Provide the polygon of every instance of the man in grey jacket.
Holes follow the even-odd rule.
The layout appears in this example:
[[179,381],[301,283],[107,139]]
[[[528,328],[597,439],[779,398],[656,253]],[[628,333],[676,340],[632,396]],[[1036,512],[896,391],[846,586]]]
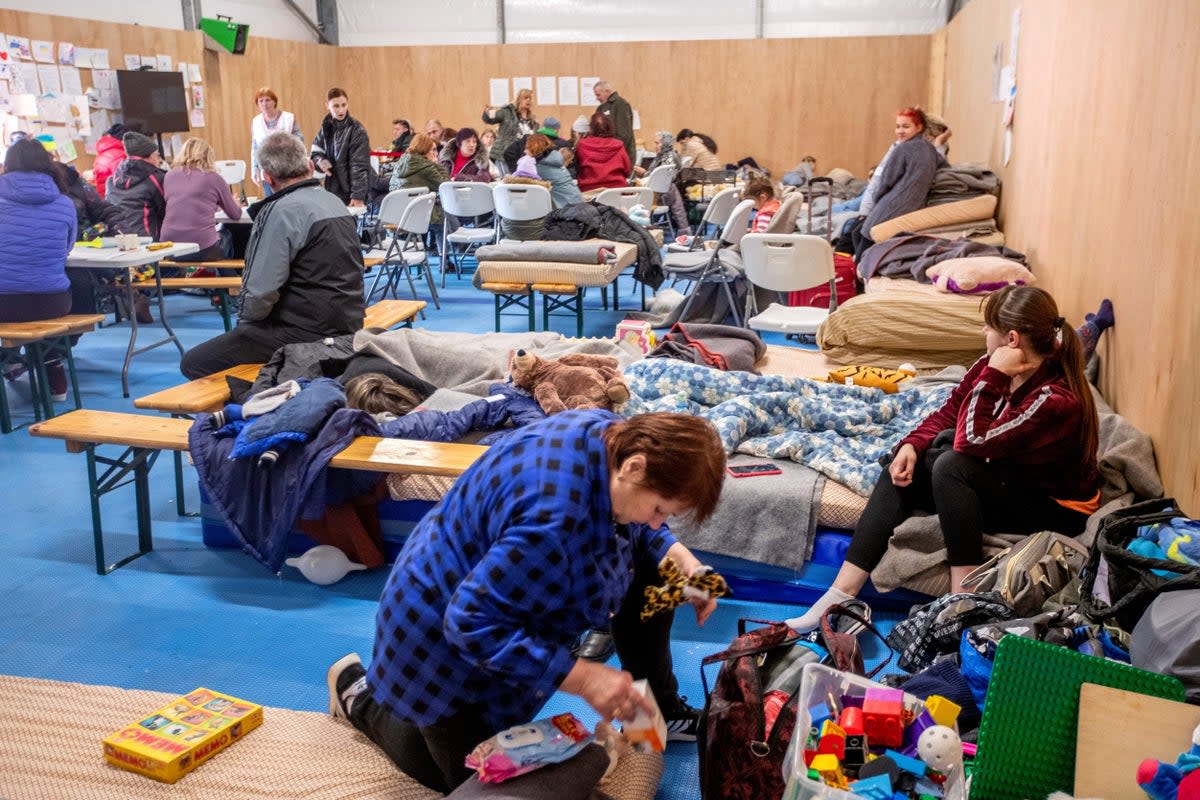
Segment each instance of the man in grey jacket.
[[599,104],[596,111],[610,117],[613,123],[616,137],[622,142],[629,157],[631,166],[637,163],[633,124],[633,113],[629,102],[615,91],[607,81],[600,81],[594,85],[594,94]]
[[340,200],[311,177],[311,167],[302,142],[287,133],[274,133],[259,146],[258,157],[264,180],[274,193],[248,210],[254,222],[247,250],[241,286],[239,323],[234,329],[188,350],[181,360],[181,372],[191,380],[244,363],[263,363],[282,345],[353,333],[361,329],[364,316],[363,275],[364,267],[355,221]]

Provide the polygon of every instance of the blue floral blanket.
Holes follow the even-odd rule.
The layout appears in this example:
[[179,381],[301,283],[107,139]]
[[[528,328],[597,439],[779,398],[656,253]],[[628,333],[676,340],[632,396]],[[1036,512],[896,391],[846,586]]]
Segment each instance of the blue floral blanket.
[[879,389],[819,382],[809,379],[724,371],[669,359],[645,359],[624,368],[623,373],[630,387],[631,397],[621,411],[627,416],[652,411],[675,411],[703,416],[716,426],[727,452],[790,460],[804,464],[864,496],[869,495],[882,470],[879,460],[905,435],[946,401],[954,385],[950,383],[887,394]]

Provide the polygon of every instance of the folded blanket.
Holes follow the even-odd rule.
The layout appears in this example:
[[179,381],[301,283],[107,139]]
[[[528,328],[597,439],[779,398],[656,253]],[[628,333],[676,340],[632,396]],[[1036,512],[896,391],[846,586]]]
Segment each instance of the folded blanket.
[[676,323],[664,337],[661,343],[646,357],[651,358],[671,358],[697,364],[702,364],[724,370],[754,372],[754,364],[766,354],[766,347],[757,333],[748,329],[731,326],[710,324]]
[[479,247],[476,251],[478,262],[493,261],[545,262],[577,263],[586,264],[611,264],[617,261],[616,245],[612,242],[512,241]]

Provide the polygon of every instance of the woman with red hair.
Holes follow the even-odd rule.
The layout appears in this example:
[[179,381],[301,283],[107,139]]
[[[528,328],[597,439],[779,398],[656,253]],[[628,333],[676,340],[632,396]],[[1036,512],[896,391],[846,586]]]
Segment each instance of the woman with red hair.
[[294,114],[279,108],[278,97],[274,91],[268,87],[262,87],[255,93],[254,102],[260,113],[253,118],[250,169],[250,177],[254,184],[262,189],[264,197],[270,196],[272,190],[262,180],[262,172],[257,159],[257,151],[262,142],[272,133],[282,131],[290,133],[304,142],[303,135]]
[[925,137],[926,119],[924,112],[914,107],[897,111],[895,130],[896,140],[877,167],[865,192],[860,210],[864,220],[854,233],[856,259],[874,243],[869,233],[873,226],[923,207],[937,169],[948,165],[946,160]]

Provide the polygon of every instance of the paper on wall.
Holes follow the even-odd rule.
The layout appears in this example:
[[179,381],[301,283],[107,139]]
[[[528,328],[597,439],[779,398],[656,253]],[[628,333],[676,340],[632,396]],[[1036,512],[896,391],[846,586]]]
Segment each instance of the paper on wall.
[[512,90],[514,99],[519,91],[523,89],[529,89],[531,92],[533,88],[533,78],[528,76],[516,77],[512,78]]
[[632,109],[632,130],[641,130],[641,124],[639,111],[636,109]]
[[136,55],[126,54],[124,57],[125,70],[136,71],[141,69],[141,55]]
[[70,112],[71,120],[69,127],[72,139],[83,139],[90,135],[92,131],[91,116],[87,96],[80,95],[71,98]]
[[491,78],[489,81],[489,105],[494,108],[500,107],[509,103],[509,90],[507,78]]
[[9,85],[7,81],[0,81],[0,113],[11,111],[12,107],[11,95],[10,94]]
[[194,84],[203,82],[203,81],[199,63],[188,63],[188,83]]
[[8,54],[6,50],[0,49],[0,80],[9,80],[12,74],[11,65],[7,58]]
[[579,105],[579,80],[577,76],[565,76],[558,78],[558,95],[559,105]]
[[32,60],[33,56],[29,39],[25,37],[13,36],[9,36],[7,44],[8,49],[11,58],[22,60]]
[[157,71],[172,71],[173,65],[171,55],[157,54],[155,58],[156,66]]
[[579,105],[591,105],[595,99],[594,91],[595,85],[602,80],[598,77],[582,77],[580,80],[580,94]]
[[37,71],[40,83],[42,93],[47,94],[62,94],[62,85],[58,66],[52,63],[50,64],[37,64]]
[[538,76],[536,79],[536,101],[538,106],[544,106],[557,105],[557,82],[555,76]]
[[72,97],[84,94],[80,73],[78,68],[71,66],[60,66],[59,71],[61,78],[61,85],[62,93]]
[[37,65],[30,63],[17,63],[11,65],[10,89],[13,95],[25,94],[36,95],[41,93]]
[[191,87],[192,107],[194,109],[205,109],[205,91],[203,85],[196,85]]
[[77,48],[76,57],[76,66],[85,68],[100,69],[109,69],[108,50],[101,48]]
[[176,70],[181,74],[182,80],[185,86],[189,83],[188,78],[188,64],[185,62],[176,62]]
[[42,40],[34,40],[32,43],[32,51],[34,60],[41,63],[54,63],[55,59],[53,42]]
[[140,58],[140,65],[142,69],[148,68],[151,70],[156,70],[157,66],[157,60],[155,56],[151,55],[142,55]]
[[71,119],[70,105],[64,96],[57,94],[47,93],[36,98],[36,115],[41,122],[51,124],[65,124]]
[[58,63],[62,65],[74,66],[76,61],[77,51],[74,44],[67,42],[60,42],[58,46]]
[[114,90],[117,88],[116,77],[116,71],[109,69],[95,69],[93,72],[93,86],[98,90]]
[[13,94],[11,99],[12,101],[12,113],[18,117],[31,118],[36,117],[38,112],[37,105],[37,96],[33,94]]
[[205,127],[205,111],[201,108],[193,108],[189,114],[189,120],[191,128],[201,128]]

